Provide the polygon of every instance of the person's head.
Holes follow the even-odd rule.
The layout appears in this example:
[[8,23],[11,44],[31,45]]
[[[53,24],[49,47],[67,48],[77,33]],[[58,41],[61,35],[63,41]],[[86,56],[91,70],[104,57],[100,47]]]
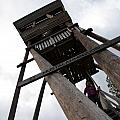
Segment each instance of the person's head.
[[86,82],[86,86],[88,86],[92,85],[92,82],[87,80]]

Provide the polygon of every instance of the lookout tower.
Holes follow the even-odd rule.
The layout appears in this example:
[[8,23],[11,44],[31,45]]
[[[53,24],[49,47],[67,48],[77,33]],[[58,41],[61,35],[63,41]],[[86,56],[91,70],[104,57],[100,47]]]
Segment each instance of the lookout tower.
[[[68,26],[73,24],[71,19],[69,15],[65,9],[61,1],[54,1],[54,2],[30,14],[15,22],[14,23],[15,26],[19,32],[22,38],[26,45],[30,42],[30,46],[31,46],[48,61],[54,66],[71,58],[77,55],[86,51],[86,48],[78,41],[76,39],[72,33],[68,30]],[[91,75],[95,74],[97,71],[92,57],[88,55],[88,57],[82,59],[63,68],[59,70],[61,74],[74,84],[84,79],[85,79],[85,72],[89,73]]]
[[[19,33],[27,47],[25,57],[23,63],[19,64],[18,67],[21,67],[20,75],[19,76],[18,81],[15,92],[8,120],[14,120],[15,113],[19,96],[21,87],[22,87],[38,79],[46,76],[57,71],[58,73],[62,75],[61,79],[65,77],[65,79],[71,83],[74,85],[84,79],[90,79],[92,75],[96,74],[99,71],[96,68],[93,58],[91,55],[108,47],[113,44],[117,43],[119,41],[115,41],[111,43],[103,45],[102,47],[97,47],[96,49],[89,51],[84,46],[75,35],[72,30],[76,29],[80,31],[85,35],[91,34],[91,30],[81,30],[81,29],[78,24],[73,24],[73,23],[69,15],[65,9],[61,1],[57,0],[45,6],[16,21],[14,24]],[[48,62],[49,62],[51,66],[50,68],[46,70],[46,69],[40,73],[32,77],[25,80],[23,80],[24,73],[27,62],[28,63],[35,59],[33,58],[27,61],[29,53],[31,49],[41,56]],[[39,109],[39,103],[42,101],[38,101],[37,108],[33,120],[37,120]],[[40,95],[42,97],[44,91],[45,85],[46,82],[43,83],[42,91]]]

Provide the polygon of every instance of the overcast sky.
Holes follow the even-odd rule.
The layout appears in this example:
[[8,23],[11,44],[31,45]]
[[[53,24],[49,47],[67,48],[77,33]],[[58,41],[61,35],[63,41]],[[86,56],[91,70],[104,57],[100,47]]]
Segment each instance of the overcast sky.
[[[17,66],[23,59],[25,51],[25,46],[22,40],[17,31],[13,25],[13,22],[24,16],[53,1],[54,0],[0,0],[0,43],[0,57],[1,55],[0,62],[0,120],[6,120],[7,118],[10,107],[12,100],[20,69],[16,68],[16,64]],[[81,27],[86,28],[92,27],[94,30],[94,32],[99,34],[109,39],[111,39],[120,35],[120,0],[62,0],[66,9],[70,15],[74,23],[78,22]],[[34,110],[37,99],[41,85],[41,80],[38,81],[33,83],[23,88],[22,89],[20,97],[16,116],[15,120],[31,120],[33,115]],[[55,98],[55,97],[50,95],[51,91],[48,85],[44,95],[42,106],[40,114],[40,120],[67,120],[65,116]],[[36,74],[40,72],[35,62],[31,62],[27,67],[24,79]],[[106,89],[106,84],[102,84],[101,80],[105,81],[105,73],[101,72],[97,74],[94,77],[98,84],[101,84],[102,89]],[[80,82],[77,86],[83,91],[84,82]],[[120,55],[118,51],[113,50],[116,54]]]

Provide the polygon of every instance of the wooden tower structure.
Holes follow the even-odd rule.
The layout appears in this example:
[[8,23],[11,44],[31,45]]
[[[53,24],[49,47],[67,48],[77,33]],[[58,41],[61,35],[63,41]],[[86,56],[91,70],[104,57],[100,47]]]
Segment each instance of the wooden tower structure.
[[[56,97],[68,119],[71,120],[83,120],[81,119],[90,120],[96,120],[100,119],[105,120],[111,120],[111,118],[101,110],[98,108],[79,91],[74,85],[84,79],[88,79],[91,80],[91,76],[97,73],[98,71],[94,62],[93,58],[95,53],[100,52],[113,45],[119,49],[120,46],[114,45],[120,42],[120,38],[115,39],[98,46],[94,46],[94,43],[90,43],[91,48],[87,47],[87,43],[88,35],[99,40],[107,40],[103,38],[93,33],[92,34],[92,29],[85,30],[80,28],[78,24],[73,24],[73,23],[69,15],[65,9],[61,1],[57,0],[53,2],[16,21],[14,24],[19,33],[27,47],[23,63],[21,63],[16,67],[21,67],[21,69],[13,100],[10,111],[9,115],[8,120],[14,120],[16,110],[19,97],[20,91],[22,87],[39,79],[45,76],[42,86],[38,100],[33,118],[33,120],[38,120],[39,111],[45,87],[46,81],[47,81],[53,91],[53,93]],[[26,64],[34,60],[35,60],[42,72],[25,80],[23,80]],[[33,58],[28,60],[29,51],[33,54]],[[103,70],[105,69],[101,66],[100,66]],[[81,41],[87,41],[85,43]],[[110,73],[108,74],[112,77]],[[106,69],[106,73],[108,72]],[[86,109],[88,106],[88,110]],[[69,101],[72,100],[72,104],[71,101]]]

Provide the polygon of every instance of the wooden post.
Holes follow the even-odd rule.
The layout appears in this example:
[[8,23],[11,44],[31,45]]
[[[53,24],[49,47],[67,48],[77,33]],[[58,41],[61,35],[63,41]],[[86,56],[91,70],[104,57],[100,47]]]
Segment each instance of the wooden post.
[[[81,92],[70,82],[64,77],[59,73],[53,73],[53,74],[46,76],[45,79],[48,83],[57,99],[65,114],[68,119],[69,120],[113,120],[105,113],[92,102]],[[43,71],[51,67],[52,65],[47,61],[33,49],[30,50],[34,58],[38,65],[41,70],[42,71]]]
[[[93,56],[96,61],[102,70],[104,70],[104,71],[109,77],[115,85],[119,91],[120,89],[120,57],[117,56],[111,52],[107,50],[104,50],[104,51],[94,54]],[[93,48],[94,48],[99,45],[100,44],[98,44],[89,38],[84,35],[80,33],[79,28],[78,30],[75,26],[75,29],[73,29],[74,36],[82,43],[87,50],[89,50]],[[102,78],[101,79],[102,81]]]

